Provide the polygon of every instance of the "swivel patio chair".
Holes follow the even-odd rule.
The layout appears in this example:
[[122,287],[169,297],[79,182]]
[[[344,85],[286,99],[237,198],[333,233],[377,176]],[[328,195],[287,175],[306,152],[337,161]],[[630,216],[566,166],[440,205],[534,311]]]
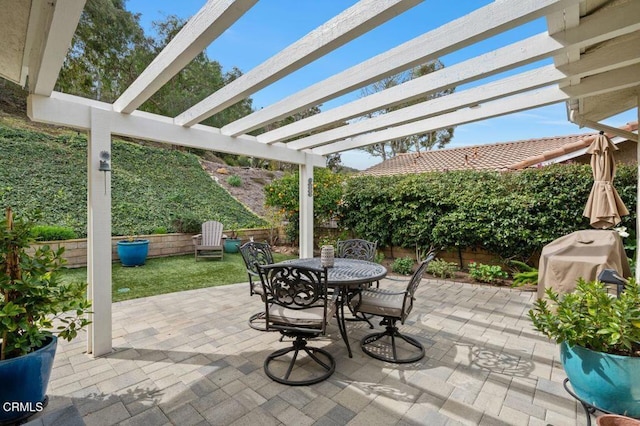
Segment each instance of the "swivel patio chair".
[[[372,242],[362,239],[348,239],[346,240],[338,240],[336,243],[336,257],[341,258],[364,260],[367,261],[374,262],[375,260],[377,245],[377,241]],[[346,320],[355,321],[366,321],[373,330],[374,326],[364,314],[360,317],[352,310],[349,304],[349,308],[354,317]],[[363,288],[367,288],[372,286],[372,283],[367,283],[362,285]],[[376,287],[379,288],[379,281],[376,281]],[[353,289],[352,293],[359,291],[359,289]]]
[[[375,288],[363,290],[352,297],[350,303],[355,313],[370,314],[383,317],[380,325],[386,325],[386,331],[374,333],[365,336],[361,341],[361,347],[364,353],[376,359],[394,363],[409,363],[417,361],[423,358],[425,354],[425,350],[421,343],[413,337],[400,333],[396,325],[398,320],[403,324],[412,309],[416,291],[430,262],[435,258],[435,252],[430,252],[425,260],[421,263],[409,282],[406,289],[402,291],[397,291]],[[399,348],[398,340],[408,343]],[[402,354],[399,354],[401,348]]]
[[[241,246],[239,249],[244,261],[249,279],[250,293],[251,296],[255,294],[259,295],[264,302],[263,287],[259,277],[258,265],[266,265],[274,263],[271,248],[267,243],[256,242],[250,241]],[[264,321],[265,317],[264,310],[251,316],[249,320],[249,325],[253,328],[262,331],[266,330]]]
[[222,240],[223,224],[217,221],[206,221],[201,226],[201,233],[192,237],[193,243],[195,247],[195,259],[196,261],[201,257],[216,258],[222,260],[223,258],[223,244]]
[[336,244],[336,257],[340,258],[344,258],[364,260],[374,262],[376,254],[377,241],[372,242],[362,239],[350,239],[346,240],[339,240]]
[[328,321],[334,316],[337,301],[327,293],[327,270],[277,264],[258,267],[265,297],[265,321],[267,331],[277,330],[285,337],[294,338],[291,346],[274,352],[268,355],[264,363],[264,370],[268,377],[277,382],[293,386],[314,384],[325,380],[335,372],[335,360],[329,352],[320,348],[306,345],[308,339],[325,334]]

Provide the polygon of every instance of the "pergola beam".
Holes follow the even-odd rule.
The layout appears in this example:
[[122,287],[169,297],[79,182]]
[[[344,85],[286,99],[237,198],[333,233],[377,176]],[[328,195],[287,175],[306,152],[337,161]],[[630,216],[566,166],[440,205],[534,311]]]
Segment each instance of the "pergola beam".
[[551,86],[532,92],[528,92],[486,103],[479,108],[460,110],[399,126],[394,127],[376,132],[360,135],[353,138],[312,149],[311,151],[317,154],[324,155],[362,147],[373,144],[387,141],[444,128],[500,116],[538,107],[557,103],[567,100],[568,96],[555,86]]
[[[616,63],[607,49],[599,49],[582,56],[580,60],[571,64],[575,72],[568,75],[550,65],[532,70],[459,92],[430,100],[366,120],[359,121],[351,124],[295,140],[287,144],[290,148],[301,149],[311,148],[355,135],[409,122],[496,99],[556,83],[569,83],[571,77],[580,77],[612,70],[619,67],[640,62],[640,58],[635,53],[634,49],[622,50],[616,59],[622,62]],[[634,79],[633,71],[624,71],[614,74],[613,80],[622,79],[611,86],[616,90],[620,83],[627,84]],[[633,46],[636,38],[631,38],[627,42]],[[582,91],[591,91],[588,87],[583,86]],[[421,78],[441,73],[441,70]],[[461,75],[457,71],[451,71],[455,75]],[[384,94],[380,92],[371,96]],[[316,114],[313,118],[324,114]],[[387,90],[392,90],[399,86]]]
[[[483,78],[571,50],[583,48],[597,40],[618,35],[622,30],[631,33],[637,30],[633,20],[627,19],[625,28],[621,29],[618,25],[602,25],[597,21],[591,20],[586,25],[601,32],[580,30],[580,34],[589,34],[593,38],[579,39],[571,34],[577,29],[570,29],[565,32],[565,36],[576,40],[576,44],[567,46],[545,33],[539,34],[426,75],[334,108],[267,132],[258,136],[258,141],[268,143],[284,141],[299,135],[309,133],[315,130],[378,110],[416,99],[443,90]],[[638,53],[638,44],[633,44],[637,36],[632,36],[627,42],[616,45],[616,49],[600,49],[582,56],[575,65],[569,64],[559,68],[569,76],[583,76],[612,69],[640,61]],[[615,12],[614,17],[620,15],[620,9],[610,8],[597,12],[608,23],[614,22],[608,17]],[[627,6],[621,6],[625,11],[632,12]]]
[[399,72],[475,43],[512,28],[545,15],[579,3],[580,0],[510,0],[508,6],[503,2],[494,2],[471,13],[413,39],[399,46],[326,79],[271,105],[222,127],[223,134],[237,136],[294,113],[367,85],[384,77]]
[[111,133],[129,137],[195,148],[299,164],[311,164],[317,167],[326,167],[326,160],[321,156],[289,149],[284,146],[267,146],[256,141],[254,137],[233,138],[220,134],[219,129],[207,126],[199,125],[187,128],[174,124],[171,118],[139,111],[126,115],[113,111],[111,104],[96,101],[57,92],[53,92],[50,97],[34,95],[29,96],[27,106],[29,118],[36,121],[71,127],[89,131],[91,124],[90,118],[92,109],[103,109],[110,118]]
[[175,118],[177,124],[189,127],[225,109],[261,89],[348,42],[413,6],[424,0],[361,0],[360,2],[346,10],[245,74],[228,84]]
[[[39,54],[34,57],[30,58],[29,73],[29,92],[48,97],[52,92],[69,49],[86,0],[75,0],[73,1],[57,1],[52,5],[48,3],[47,7],[54,7],[50,26],[45,33],[43,41],[34,40],[34,48]],[[37,46],[39,42],[42,46]]]
[[638,77],[640,74],[640,64],[636,64],[621,68],[611,71],[583,78],[578,85],[564,87],[561,89],[573,99],[589,96],[595,96],[621,89],[634,87],[638,86]]
[[287,144],[288,147],[298,149],[307,149],[326,144],[331,142],[401,124],[439,115],[451,111],[487,102],[495,99],[512,95],[556,83],[566,79],[565,75],[559,71],[551,64],[543,68],[529,71],[473,88],[413,105],[366,120],[361,121],[296,140]]
[[217,38],[239,18],[257,2],[257,0],[221,0],[216,2],[208,1],[198,13],[192,17],[180,31],[154,59],[150,64],[113,104],[115,112],[131,113],[148,99],[207,47],[211,42]]

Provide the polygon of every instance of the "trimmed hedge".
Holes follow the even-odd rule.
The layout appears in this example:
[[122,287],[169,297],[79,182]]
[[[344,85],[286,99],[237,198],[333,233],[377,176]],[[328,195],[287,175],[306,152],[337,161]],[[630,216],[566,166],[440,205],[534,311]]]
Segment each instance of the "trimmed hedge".
[[[381,177],[361,176],[347,180],[340,212],[341,224],[362,238],[378,241],[380,246],[398,246],[408,248],[436,246],[450,248],[483,248],[506,259],[528,260],[546,244],[561,236],[577,230],[589,228],[589,220],[581,216],[593,182],[591,167],[587,165],[569,164],[506,173],[469,171],[458,171],[401,176]],[[637,168],[632,166],[619,166],[614,184],[632,214],[624,217],[620,226],[625,226],[634,234],[637,178]],[[632,234],[627,240],[636,238]]]
[[[227,226],[236,222],[241,229],[264,225],[264,221],[249,211],[222,188],[202,169],[195,155],[177,150],[145,146],[115,139],[112,143],[112,234],[117,235],[149,234],[160,228],[173,232],[199,230],[199,224],[206,220],[218,220]],[[47,224],[72,228],[80,238],[86,236],[87,204],[87,140],[84,134],[69,132],[56,136],[28,130],[10,128],[0,124],[0,204],[13,206],[14,210],[23,214],[40,210]]]

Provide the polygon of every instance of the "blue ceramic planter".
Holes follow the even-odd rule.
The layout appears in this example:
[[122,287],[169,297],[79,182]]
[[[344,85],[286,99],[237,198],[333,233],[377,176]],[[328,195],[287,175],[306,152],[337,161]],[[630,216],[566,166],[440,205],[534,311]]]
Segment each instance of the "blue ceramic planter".
[[239,239],[226,238],[224,241],[223,245],[224,249],[224,252],[229,253],[238,253],[239,251],[239,247],[241,244],[241,240]]
[[561,359],[564,369],[577,396],[586,402],[594,406],[616,414],[639,418],[640,414],[640,357],[629,357],[597,352],[578,346],[569,347],[564,341],[560,346]]
[[140,266],[145,264],[148,253],[149,240],[137,240],[133,241],[119,241],[117,244],[117,249],[118,255],[123,266]]
[[35,414],[43,409],[46,391],[52,368],[57,345],[57,338],[53,335],[42,348],[23,356],[6,360],[0,362],[0,424],[12,423]]

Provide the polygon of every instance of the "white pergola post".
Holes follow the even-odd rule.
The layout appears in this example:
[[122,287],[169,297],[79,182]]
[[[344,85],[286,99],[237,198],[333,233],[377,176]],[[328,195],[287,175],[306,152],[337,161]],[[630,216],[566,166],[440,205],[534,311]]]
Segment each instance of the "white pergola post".
[[99,171],[101,153],[111,153],[111,136],[110,113],[92,107],[90,117],[90,124],[87,153],[88,157],[88,216],[87,261],[88,297],[92,302],[91,324],[88,333],[87,352],[97,357],[112,352],[112,314],[111,310],[112,298],[112,256],[111,233],[111,191],[110,172]]
[[299,258],[309,258],[313,257],[313,242],[314,232],[313,228],[314,224],[313,215],[313,164],[308,160],[299,166]]

